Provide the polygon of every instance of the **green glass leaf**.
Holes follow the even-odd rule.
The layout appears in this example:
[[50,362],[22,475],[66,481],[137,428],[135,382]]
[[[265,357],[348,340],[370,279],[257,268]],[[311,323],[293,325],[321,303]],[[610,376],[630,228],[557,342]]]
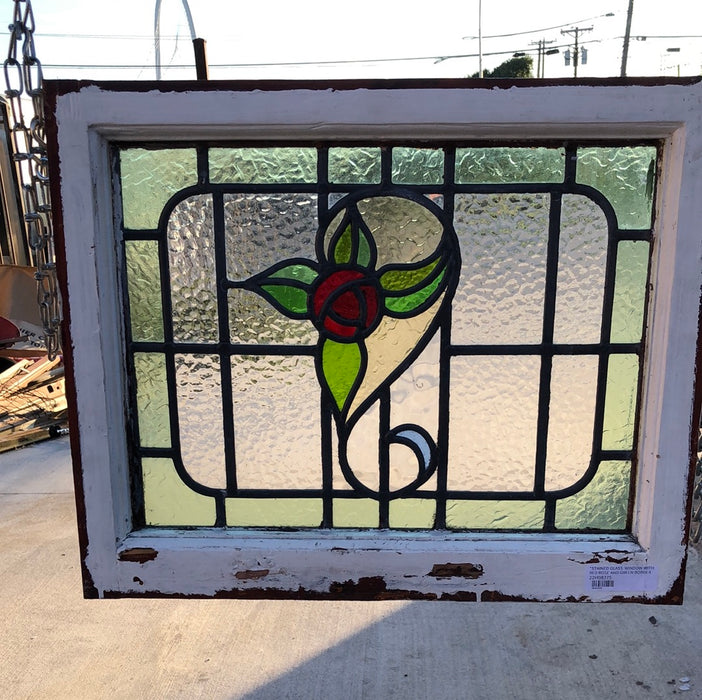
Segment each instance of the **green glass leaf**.
[[371,262],[371,249],[367,238],[363,231],[359,230],[359,236],[357,260],[358,264],[364,267],[368,267]]
[[397,269],[391,270],[383,274],[380,278],[381,287],[388,291],[398,291],[411,288],[419,284],[430,275],[439,263],[439,258],[422,267],[417,269]]
[[300,316],[307,316],[307,304],[308,294],[306,289],[289,285],[281,284],[273,285],[261,285],[261,290],[269,297],[277,303],[281,310]]
[[337,241],[334,248],[334,261],[339,264],[349,263],[351,260],[352,246],[352,234],[351,225],[349,224]]
[[361,370],[362,360],[362,353],[358,343],[338,343],[327,338],[322,345],[322,370],[326,384],[339,410],[343,411],[345,406],[349,403],[349,397]]
[[435,291],[439,288],[443,281],[445,276],[445,270],[442,270],[440,274],[429,284],[423,288],[408,295],[393,297],[385,297],[385,306],[387,311],[398,314],[405,314],[416,311],[417,312],[423,311],[422,307]]
[[299,263],[297,264],[289,265],[282,268],[273,273],[268,277],[271,279],[287,279],[302,282],[306,284],[310,284],[316,280],[317,276],[317,272],[312,266],[305,263]]

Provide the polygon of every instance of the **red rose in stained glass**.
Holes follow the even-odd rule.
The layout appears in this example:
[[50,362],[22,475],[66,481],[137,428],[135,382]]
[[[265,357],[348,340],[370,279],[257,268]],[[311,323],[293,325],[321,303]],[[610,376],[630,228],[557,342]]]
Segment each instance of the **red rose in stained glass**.
[[311,309],[313,322],[321,333],[333,340],[353,342],[365,337],[376,327],[380,314],[379,289],[377,280],[373,277],[369,277],[367,271],[356,269],[340,269],[322,278],[311,296]]

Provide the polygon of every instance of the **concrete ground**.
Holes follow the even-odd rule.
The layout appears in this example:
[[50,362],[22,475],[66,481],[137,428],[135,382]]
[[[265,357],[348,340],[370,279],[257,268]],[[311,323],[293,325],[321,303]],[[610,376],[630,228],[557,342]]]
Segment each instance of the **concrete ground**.
[[684,606],[498,603],[237,601],[233,600],[82,600],[68,439],[62,438],[0,455],[0,699],[181,699],[312,700],[394,699],[489,700],[648,698],[702,698],[702,558],[691,549]]

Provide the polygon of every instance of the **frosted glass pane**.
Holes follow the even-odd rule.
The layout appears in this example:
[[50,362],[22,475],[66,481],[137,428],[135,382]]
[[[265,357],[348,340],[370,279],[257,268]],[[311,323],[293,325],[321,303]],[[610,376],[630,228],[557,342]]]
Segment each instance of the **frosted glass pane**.
[[312,357],[266,357],[244,356],[232,358],[232,375],[238,487],[244,488],[296,489],[296,488],[321,488],[321,468],[319,387]]
[[648,229],[651,225],[653,185],[655,178],[656,148],[651,146],[636,147],[584,148],[578,150],[577,173],[576,178],[579,183],[586,184],[594,187],[605,195],[614,208],[620,228],[631,229]]
[[198,184],[196,149],[173,149],[149,150],[137,149],[121,149],[120,154],[120,165],[123,217],[123,226],[128,229],[155,229],[164,206],[173,194],[188,186]]
[[254,292],[237,288],[229,290],[229,317],[230,335],[232,343],[316,345],[319,335],[312,323],[307,320],[289,319],[259,295]]
[[[417,359],[391,386],[391,426],[410,424],[424,428],[436,443],[438,432],[439,380],[439,364],[440,342],[437,334]],[[395,490],[410,483],[416,478],[418,471],[417,457],[409,448],[393,444],[390,449],[390,488]],[[431,487],[428,483],[425,488]]]
[[598,365],[598,358],[591,356],[554,356],[552,371],[545,486],[547,490],[555,490],[568,487],[579,479],[589,467],[592,450]]
[[452,341],[457,344],[538,343],[542,338],[549,200],[548,195],[514,194],[461,194],[456,196],[454,225],[460,242],[462,262],[460,278],[453,303]]
[[196,355],[184,354],[175,356],[176,378],[182,458],[185,468],[194,480],[205,486],[216,488],[226,488],[226,480],[223,439],[220,364],[219,357],[214,355]]
[[318,226],[316,200],[312,195],[298,194],[233,194],[224,197],[227,273],[232,280],[243,280],[283,260],[298,257],[316,260],[314,241]]
[[618,252],[616,270],[616,278],[610,342],[640,342],[642,335],[650,244],[645,241],[623,241],[618,244]]
[[164,355],[158,354],[134,353],[134,362],[137,390],[137,408],[139,424],[140,444],[145,447],[170,447],[171,443],[166,376]]
[[227,526],[269,527],[320,527],[323,515],[321,499],[305,498],[281,499],[244,498],[236,499],[230,498],[225,501]]
[[631,470],[631,464],[627,461],[607,461],[601,463],[595,477],[583,490],[572,496],[557,502],[555,524],[558,529],[586,529],[623,530],[626,526]]
[[[376,401],[361,417],[354,427],[348,439],[347,450],[348,460],[356,478],[363,484],[374,491],[379,490],[379,412],[378,405]],[[349,486],[340,468],[338,458],[338,444],[335,436],[333,440],[334,468],[334,488],[345,488]]]
[[146,526],[174,526],[178,527],[201,526],[214,526],[216,518],[215,502],[212,497],[196,493],[183,483],[178,475],[172,460],[164,458],[143,458],[142,464],[145,516]]
[[423,206],[410,200],[396,197],[375,197],[358,201],[358,209],[373,235],[378,251],[376,270],[387,264],[417,262],[430,256],[436,249],[441,240],[443,226],[437,217]]
[[464,490],[529,490],[533,489],[540,365],[540,359],[529,356],[517,357],[457,357],[451,361],[450,432],[448,471],[448,488]]
[[637,387],[639,368],[637,355],[613,355],[609,359],[602,443],[602,449],[632,449],[636,408]]
[[159,342],[163,341],[163,328],[161,294],[161,286],[158,253],[158,243],[154,241],[125,241],[125,247],[129,304],[132,339],[136,341],[152,341]]
[[600,341],[608,233],[607,224],[603,211],[591,200],[583,196],[565,195],[562,201],[561,231],[560,235],[554,339],[555,343],[596,343]]
[[448,500],[446,511],[447,528],[452,529],[542,529],[544,522],[544,503],[537,501],[516,501],[508,500],[474,501],[462,501]]
[[209,150],[210,181],[216,183],[294,183],[301,182],[308,183],[315,182],[317,178],[317,153],[315,148],[284,147],[280,148],[213,148]]
[[184,342],[215,342],[218,338],[217,310],[212,199],[211,195],[195,195],[181,202],[174,208],[167,225],[167,241],[170,269],[174,340]]
[[401,147],[392,148],[392,182],[403,184],[442,184],[444,177],[444,154],[442,150]]
[[328,173],[329,181],[333,183],[379,183],[381,170],[380,159],[381,152],[379,148],[352,147],[354,148],[329,148]]
[[564,149],[552,149],[539,147],[531,148],[505,148],[456,148],[456,182],[460,184],[503,183],[543,183],[562,182],[564,178]]
[[436,502],[432,499],[409,498],[407,499],[400,499],[391,501],[389,505],[389,525],[393,528],[418,529],[433,529],[436,513]]
[[352,528],[363,527],[368,527],[377,528],[379,525],[379,506],[377,501],[373,499],[344,499],[340,498],[333,500],[333,517],[334,527],[348,527]]

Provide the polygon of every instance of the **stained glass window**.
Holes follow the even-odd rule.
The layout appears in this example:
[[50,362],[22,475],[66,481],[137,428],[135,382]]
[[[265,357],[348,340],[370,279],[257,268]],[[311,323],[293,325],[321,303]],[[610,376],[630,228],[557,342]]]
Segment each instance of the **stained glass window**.
[[631,527],[635,451],[657,157],[657,144],[582,144],[476,147],[464,144],[269,145],[183,144],[159,148],[127,143],[116,146],[120,185],[116,200],[123,224],[127,354],[131,393],[131,461],[136,518],[145,526],[564,531],[627,532]]

